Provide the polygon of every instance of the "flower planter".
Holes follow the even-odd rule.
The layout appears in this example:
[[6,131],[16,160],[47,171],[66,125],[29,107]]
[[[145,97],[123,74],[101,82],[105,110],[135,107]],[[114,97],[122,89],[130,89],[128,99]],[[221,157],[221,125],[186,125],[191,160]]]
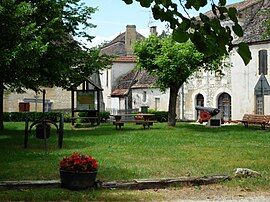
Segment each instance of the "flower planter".
[[95,186],[95,182],[97,173],[97,171],[89,172],[76,172],[72,171],[60,170],[61,187],[64,188],[71,189],[69,190],[74,190],[87,189]]
[[[35,130],[36,134],[36,138],[40,139],[44,139],[44,128],[42,123],[40,123],[36,125],[36,132]],[[47,140],[50,136],[50,129],[51,129],[50,125],[45,123],[46,131],[46,138]]]

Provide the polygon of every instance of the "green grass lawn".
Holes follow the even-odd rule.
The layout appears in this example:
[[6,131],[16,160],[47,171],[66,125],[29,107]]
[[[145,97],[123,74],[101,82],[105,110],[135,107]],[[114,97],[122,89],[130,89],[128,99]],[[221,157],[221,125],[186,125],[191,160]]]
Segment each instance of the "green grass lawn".
[[[238,167],[246,167],[261,172],[263,177],[258,179],[244,179],[234,180],[225,184],[228,186],[239,186],[248,187],[254,189],[269,189],[270,179],[270,130],[260,130],[260,127],[255,127],[245,128],[241,125],[228,126],[224,126],[220,128],[208,128],[204,126],[185,123],[178,123],[175,128],[167,127],[166,123],[155,123],[153,127],[149,130],[143,130],[141,126],[130,124],[125,124],[123,130],[116,130],[112,124],[104,124],[99,127],[88,130],[72,130],[68,123],[65,127],[64,142],[62,150],[57,148],[57,138],[54,130],[52,137],[48,141],[48,150],[44,149],[43,141],[30,136],[27,150],[23,148],[24,128],[24,123],[5,123],[5,130],[0,132],[0,181],[7,180],[22,180],[59,179],[59,162],[63,157],[71,154],[76,151],[92,155],[98,160],[100,167],[97,178],[102,181],[125,180],[144,178],[162,178],[188,176],[199,176],[221,174],[233,174],[233,170]],[[100,191],[93,191],[94,195],[98,194]],[[4,194],[0,191],[0,199]],[[109,191],[101,191],[103,194]],[[25,198],[19,198],[21,201]]]

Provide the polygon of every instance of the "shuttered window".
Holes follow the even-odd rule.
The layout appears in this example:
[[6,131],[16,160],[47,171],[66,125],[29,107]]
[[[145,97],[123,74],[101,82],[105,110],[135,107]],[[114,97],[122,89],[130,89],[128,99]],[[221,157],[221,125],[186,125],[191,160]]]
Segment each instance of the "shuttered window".
[[260,76],[262,74],[267,75],[267,70],[268,72],[267,65],[267,50],[260,50],[259,53],[259,72]]

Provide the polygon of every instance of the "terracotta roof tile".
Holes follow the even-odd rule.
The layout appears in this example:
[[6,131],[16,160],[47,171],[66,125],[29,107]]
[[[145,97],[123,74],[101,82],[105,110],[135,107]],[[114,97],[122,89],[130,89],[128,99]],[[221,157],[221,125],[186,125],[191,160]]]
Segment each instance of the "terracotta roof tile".
[[131,62],[135,63],[136,62],[136,58],[135,55],[131,55],[127,56],[122,56],[118,57],[112,61],[114,62],[129,63],[133,63]]
[[128,92],[128,89],[117,89],[113,90],[113,92],[111,94],[112,97],[116,97],[123,96]]

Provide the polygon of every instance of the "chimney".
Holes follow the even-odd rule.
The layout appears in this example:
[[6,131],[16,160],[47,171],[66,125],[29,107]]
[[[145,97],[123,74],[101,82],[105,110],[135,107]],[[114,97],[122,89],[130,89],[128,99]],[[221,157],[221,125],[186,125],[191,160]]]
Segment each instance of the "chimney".
[[157,27],[155,26],[151,26],[150,29],[150,35],[157,35]]
[[137,37],[136,36],[136,26],[134,25],[128,25],[126,26],[125,39],[125,49],[127,53],[127,55],[131,55],[133,54],[133,50],[132,46],[134,42],[135,42]]

